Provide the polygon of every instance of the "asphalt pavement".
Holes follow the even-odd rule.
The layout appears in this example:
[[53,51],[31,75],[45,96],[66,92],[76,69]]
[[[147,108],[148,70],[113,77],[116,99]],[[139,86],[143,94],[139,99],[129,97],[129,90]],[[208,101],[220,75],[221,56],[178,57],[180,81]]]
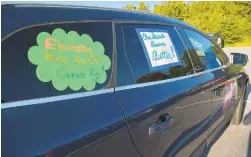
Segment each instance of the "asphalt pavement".
[[[230,125],[225,127],[216,139],[215,143],[214,143],[207,149],[205,155],[204,153],[203,157],[251,157],[251,80],[246,94],[245,101],[246,106],[244,112],[243,119],[242,123],[238,126],[236,126]],[[247,65],[245,66],[245,70],[249,75],[251,79],[251,47],[240,47],[238,48],[224,48],[224,50],[228,55],[232,52],[238,52],[247,54],[249,57],[249,61]]]

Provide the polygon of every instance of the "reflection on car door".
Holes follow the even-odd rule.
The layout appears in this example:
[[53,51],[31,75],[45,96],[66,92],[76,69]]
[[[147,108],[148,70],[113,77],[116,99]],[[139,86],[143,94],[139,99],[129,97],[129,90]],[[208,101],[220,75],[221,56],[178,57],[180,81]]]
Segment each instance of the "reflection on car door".
[[235,105],[233,98],[236,93],[237,88],[235,79],[228,76],[228,70],[226,65],[225,67],[225,61],[219,48],[213,43],[202,35],[194,31],[186,29],[179,29],[180,33],[181,33],[185,36],[183,37],[187,47],[192,47],[191,53],[193,51],[193,57],[197,58],[197,62],[194,64],[198,67],[204,67],[207,69],[207,73],[211,73],[212,77],[211,84],[212,88],[210,89],[208,94],[212,95],[211,121],[209,132],[210,138],[209,136],[208,143],[216,136],[218,132],[226,123],[229,119],[232,113],[233,109]]
[[[146,25],[116,24],[116,31],[117,53],[118,56],[117,79],[115,94],[123,109],[128,123],[130,133],[133,141],[141,154],[145,157],[176,156],[188,156],[206,140],[210,119],[209,121],[211,106],[210,102],[206,102],[211,99],[211,95],[206,92],[209,87],[208,82],[213,78],[212,74],[194,74],[192,65],[187,52],[180,38],[174,28],[170,26],[166,27]],[[157,71],[151,71],[143,49],[145,43],[140,42],[140,36],[137,35],[135,28],[139,28],[143,30],[147,28],[149,32],[165,32],[169,35],[177,53],[184,64],[183,66],[177,66],[161,69]]]

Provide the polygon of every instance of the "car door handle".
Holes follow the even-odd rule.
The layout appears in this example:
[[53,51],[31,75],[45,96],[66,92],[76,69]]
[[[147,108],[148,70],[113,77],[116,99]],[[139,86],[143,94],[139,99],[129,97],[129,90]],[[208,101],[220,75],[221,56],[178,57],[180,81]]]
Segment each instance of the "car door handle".
[[156,122],[149,127],[149,135],[151,135],[156,132],[160,132],[162,134],[166,132],[173,122],[173,118],[174,120],[173,116],[171,116],[168,114],[164,114],[162,115],[158,118],[157,122]]

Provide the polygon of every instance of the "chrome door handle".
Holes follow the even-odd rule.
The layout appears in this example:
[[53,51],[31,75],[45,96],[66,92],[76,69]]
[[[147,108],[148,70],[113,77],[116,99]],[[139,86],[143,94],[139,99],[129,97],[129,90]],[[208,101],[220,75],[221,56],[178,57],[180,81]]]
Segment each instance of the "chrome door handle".
[[149,127],[149,135],[151,135],[156,132],[160,132],[162,134],[166,132],[173,122],[173,116],[171,116],[167,114],[165,114],[161,115],[158,119],[157,122],[156,122]]

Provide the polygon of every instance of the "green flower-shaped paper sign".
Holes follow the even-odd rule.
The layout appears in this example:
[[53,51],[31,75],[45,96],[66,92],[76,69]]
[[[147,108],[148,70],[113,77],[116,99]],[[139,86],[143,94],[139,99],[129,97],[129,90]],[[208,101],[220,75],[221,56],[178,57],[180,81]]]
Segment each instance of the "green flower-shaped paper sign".
[[73,31],[66,33],[63,29],[57,28],[50,34],[46,32],[42,32],[38,34],[37,38],[37,42],[38,46],[33,46],[29,49],[28,54],[28,58],[32,64],[37,65],[36,74],[39,80],[43,82],[47,82],[52,81],[53,86],[60,91],[65,90],[69,86],[71,89],[76,91],[81,89],[82,87],[89,91],[94,89],[97,83],[101,84],[105,82],[107,78],[106,70],[108,70],[111,66],[111,61],[109,57],[104,54],[105,50],[102,44],[97,41],[93,42],[92,38],[88,35],[84,34],[80,36],[77,32]]

